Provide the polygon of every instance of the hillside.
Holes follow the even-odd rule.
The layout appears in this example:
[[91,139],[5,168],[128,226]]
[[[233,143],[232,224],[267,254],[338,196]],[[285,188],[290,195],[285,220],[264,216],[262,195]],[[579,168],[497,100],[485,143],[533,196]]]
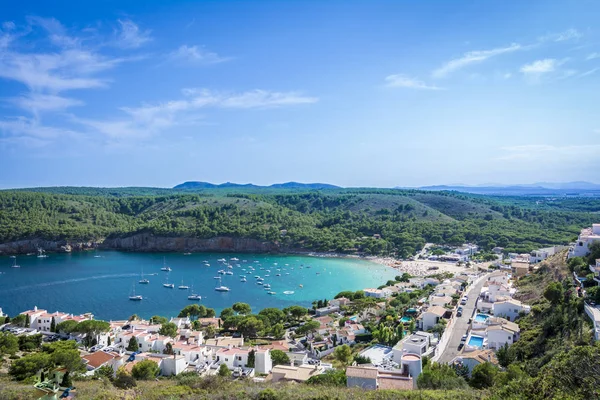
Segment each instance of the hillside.
[[325,189],[339,189],[339,186],[321,183],[307,183],[289,182],[267,186],[262,186],[251,184],[239,184],[228,182],[221,184],[214,184],[206,182],[189,181],[175,186],[173,189],[215,189],[219,188],[250,189],[265,189],[269,188],[274,189],[312,189],[316,190]]
[[[259,252],[267,248],[282,251],[310,250],[315,251],[360,252],[368,254],[390,254],[403,257],[413,254],[427,242],[456,245],[466,242],[475,242],[488,249],[498,245],[510,251],[524,252],[542,246],[567,243],[575,237],[581,228],[597,221],[600,201],[588,199],[549,203],[533,199],[517,199],[409,190],[371,189],[281,189],[223,188],[187,190],[144,188],[63,188],[0,191],[0,253],[35,252],[37,245],[53,252],[59,244],[111,240],[106,243],[136,235],[171,238],[180,237],[201,239],[228,238],[253,240]],[[182,247],[172,248],[172,252],[186,249]],[[154,248],[135,248],[151,252]],[[46,245],[39,241],[53,241]]]

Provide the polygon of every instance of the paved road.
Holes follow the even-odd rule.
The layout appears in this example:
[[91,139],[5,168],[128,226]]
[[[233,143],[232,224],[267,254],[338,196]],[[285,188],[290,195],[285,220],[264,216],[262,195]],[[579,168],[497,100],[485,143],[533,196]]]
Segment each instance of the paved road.
[[450,338],[447,345],[439,359],[438,362],[444,363],[448,363],[454,359],[459,353],[458,346],[463,335],[467,333],[469,325],[468,321],[472,316],[475,309],[475,305],[487,276],[486,274],[478,283],[471,287],[467,293],[469,297],[467,303],[463,308],[463,312],[462,317],[456,319],[453,326]]

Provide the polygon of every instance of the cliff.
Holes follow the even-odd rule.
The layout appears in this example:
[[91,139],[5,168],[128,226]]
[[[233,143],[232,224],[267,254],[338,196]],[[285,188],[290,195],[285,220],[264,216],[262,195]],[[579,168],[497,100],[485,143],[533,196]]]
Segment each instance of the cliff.
[[147,233],[143,233],[126,237],[105,239],[94,241],[81,242],[61,240],[54,241],[39,239],[22,240],[0,244],[0,255],[10,255],[36,253],[40,248],[47,252],[68,252],[95,249],[147,252],[182,252],[186,251],[193,252],[277,252],[285,250],[277,243],[246,238],[219,237],[204,239],[189,237],[167,237],[157,236]]

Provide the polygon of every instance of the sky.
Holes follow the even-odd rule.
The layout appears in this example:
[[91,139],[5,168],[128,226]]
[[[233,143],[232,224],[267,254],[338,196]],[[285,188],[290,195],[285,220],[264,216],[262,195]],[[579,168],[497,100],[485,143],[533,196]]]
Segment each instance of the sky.
[[0,13],[0,187],[63,186],[142,186],[171,187],[187,180],[265,184],[293,181],[368,187],[583,181],[600,182],[600,33],[597,22],[600,6],[598,1],[457,1],[226,1],[56,1],[5,2]]

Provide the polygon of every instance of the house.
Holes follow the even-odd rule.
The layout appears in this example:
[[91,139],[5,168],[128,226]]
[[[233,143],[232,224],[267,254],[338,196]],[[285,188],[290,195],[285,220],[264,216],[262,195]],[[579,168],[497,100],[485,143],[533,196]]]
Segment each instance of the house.
[[503,253],[504,249],[503,247],[494,247],[492,250],[493,253],[498,254],[499,254],[499,255]]
[[25,312],[20,313],[29,317],[30,328],[46,332],[50,332],[53,318],[56,325],[67,320],[74,320],[77,322],[93,319],[93,315],[88,313],[77,316],[62,312],[57,311],[54,313],[48,313],[47,310],[38,309],[36,305],[33,310],[23,311]]
[[422,361],[421,357],[414,354],[404,354],[401,361],[399,370],[384,370],[373,367],[363,366],[350,366],[346,368],[347,387],[358,387],[364,389],[371,390],[382,389],[409,390],[416,389],[417,378],[420,374],[422,370]]
[[583,257],[588,255],[590,251],[589,248],[592,243],[600,242],[600,223],[598,224],[593,224],[591,228],[582,229],[578,238],[574,245],[571,246],[569,252],[568,257]]
[[506,271],[494,271],[488,276],[487,281],[488,282],[499,282],[503,284],[508,284],[510,280],[510,274]]
[[344,297],[339,297],[341,298],[334,299],[329,301],[329,305],[332,306],[337,306],[339,307],[348,305],[352,301]]
[[178,329],[187,328],[191,326],[191,321],[189,317],[185,317],[181,318],[179,317],[177,318],[172,318],[171,317],[170,322],[175,324],[176,325]]
[[426,332],[419,331],[409,336],[406,336],[393,347],[393,361],[400,363],[404,354],[409,353],[421,356],[428,355],[432,350],[431,343],[433,338],[433,334]]
[[87,371],[93,371],[99,368],[104,365],[110,365],[115,358],[119,357],[119,353],[111,352],[98,351],[81,357],[83,361],[86,365]]
[[514,276],[519,277],[526,276],[529,271],[529,263],[527,262],[512,262],[511,267],[511,271]]
[[315,315],[318,316],[322,316],[337,312],[341,311],[340,310],[339,306],[326,306],[328,307],[317,308],[315,311]]
[[434,306],[430,307],[420,315],[418,319],[421,323],[421,330],[428,330],[432,328],[443,318],[446,313],[452,312],[440,306]]
[[185,371],[187,367],[187,363],[185,360],[184,356],[178,355],[169,355],[149,353],[142,353],[135,355],[135,361],[124,363],[124,368],[130,373],[134,365],[143,360],[149,360],[154,362],[160,367],[160,375],[165,376],[170,376],[177,375]]
[[498,361],[493,350],[488,349],[486,350],[481,350],[467,351],[463,350],[451,363],[459,363],[467,367],[470,375],[476,365],[482,364],[486,362],[489,362],[495,365],[498,365]]
[[548,258],[548,257],[552,256],[565,249],[567,246],[555,246],[553,247],[544,248],[532,251],[530,261],[532,263],[538,263]]
[[216,328],[220,328],[222,321],[220,318],[212,317],[214,318],[198,318],[197,321],[201,327],[206,328],[204,327],[212,326]]
[[488,342],[488,347],[497,350],[506,344],[511,345],[519,339],[520,329],[516,323],[500,318],[489,318],[487,322],[488,326],[486,330]]
[[242,347],[244,344],[244,340],[243,336],[238,338],[229,336],[224,336],[205,340],[206,345],[226,347]]
[[[271,372],[273,368],[270,350],[264,348],[260,348],[255,350],[255,372],[261,374],[267,374]],[[292,352],[287,355],[292,359]]]
[[433,295],[429,297],[429,304],[433,306],[437,306],[444,307],[452,302],[452,298],[448,296],[442,295],[443,296]]
[[284,365],[278,365],[273,367],[271,373],[271,382],[276,383],[281,381],[286,382],[291,382],[302,383],[307,381],[310,377],[322,374],[324,371],[323,367],[310,365],[302,365],[297,367]]
[[384,288],[385,289],[378,289],[368,288],[363,290],[364,293],[366,297],[371,297],[380,299],[382,298],[386,298],[390,297],[392,293],[388,290]]
[[509,300],[494,302],[492,308],[492,313],[497,317],[503,317],[511,321],[513,321],[518,317],[521,312],[528,313],[530,312],[531,308],[529,305],[524,304],[518,300],[514,299],[509,299]]
[[594,279],[600,286],[600,259],[596,259],[595,261],[595,265],[590,265],[589,267],[590,271],[594,274]]
[[226,365],[230,369],[232,370],[237,367],[246,367],[248,362],[249,349],[245,349],[229,347],[217,350],[216,355],[218,361]]

